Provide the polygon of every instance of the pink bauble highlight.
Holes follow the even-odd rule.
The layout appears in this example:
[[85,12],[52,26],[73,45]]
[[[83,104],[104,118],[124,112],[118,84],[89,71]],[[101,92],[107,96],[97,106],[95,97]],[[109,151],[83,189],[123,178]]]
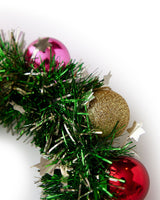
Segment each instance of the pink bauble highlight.
[[28,47],[25,54],[25,58],[28,62],[33,63],[34,67],[37,68],[41,65],[42,62],[44,62],[46,71],[49,71],[51,58],[55,57],[55,63],[56,63],[55,67],[62,66],[66,66],[70,61],[70,55],[65,45],[56,39],[52,38],[41,38],[43,39],[33,41]]

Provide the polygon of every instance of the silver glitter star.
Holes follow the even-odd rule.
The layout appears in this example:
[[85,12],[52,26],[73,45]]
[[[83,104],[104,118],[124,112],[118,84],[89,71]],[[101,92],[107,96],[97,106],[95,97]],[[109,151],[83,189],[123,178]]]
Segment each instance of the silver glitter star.
[[40,163],[37,164],[31,167],[35,167],[39,169],[40,173],[41,176],[45,175],[47,173],[52,176],[54,175],[54,173],[55,169],[59,169],[60,170],[62,175],[65,177],[69,176],[68,175],[67,171],[69,171],[72,169],[68,167],[69,166],[63,165],[61,164],[61,160],[60,160],[55,164],[51,165],[52,162],[56,160],[56,157],[55,157],[50,160],[44,159],[46,158],[41,157]]
[[40,51],[45,52],[45,51],[47,48],[53,46],[48,42],[49,38],[48,36],[47,38],[39,39],[39,41],[35,44],[33,45]]

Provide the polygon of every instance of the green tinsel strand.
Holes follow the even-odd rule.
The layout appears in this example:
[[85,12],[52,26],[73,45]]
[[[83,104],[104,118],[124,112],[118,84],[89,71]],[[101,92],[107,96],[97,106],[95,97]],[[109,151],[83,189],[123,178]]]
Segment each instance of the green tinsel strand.
[[25,87],[25,85],[20,85],[19,80],[23,80],[25,79],[24,74],[26,66],[25,63],[23,53],[18,45],[15,41],[13,34],[11,34],[11,39],[10,43],[8,42],[4,42],[0,36],[0,95],[1,99],[0,104],[0,122],[5,126],[10,126],[20,117],[20,113],[18,111],[14,110],[13,111],[13,106],[16,105],[15,100],[18,104],[20,104],[22,97],[21,93]]
[[[34,136],[33,143],[42,148],[41,152],[43,152],[46,141],[46,139],[51,138],[50,132],[55,133],[58,131],[57,126],[65,121],[68,123],[73,122],[72,118],[74,118],[75,112],[74,108],[76,103],[80,105],[87,100],[86,95],[90,90],[101,86],[102,82],[92,76],[82,77],[79,75],[83,68],[82,64],[70,63],[65,69],[61,67],[53,70],[48,73],[45,72],[43,63],[37,70],[35,69],[24,60],[23,52],[19,52],[18,44],[15,43],[15,39],[12,39],[13,46],[3,42],[1,38],[1,48],[0,56],[2,61],[0,67],[1,71],[1,85],[0,94],[5,101],[1,101],[1,112],[0,121],[6,126],[10,126],[15,120],[16,124],[14,128],[18,131],[21,130],[20,135],[27,134],[25,135]],[[22,113],[15,109],[19,106],[25,113]],[[83,110],[78,106],[79,114]],[[51,66],[51,68],[55,68],[55,66]],[[76,81],[79,77],[80,81]],[[77,119],[80,120],[81,116]]]
[[[59,172],[57,176],[56,171],[53,176],[48,175],[44,175],[41,180],[42,182],[41,187],[44,188],[44,195],[47,196],[43,199],[76,199],[78,200],[83,199],[85,200],[90,199],[102,199],[106,200],[114,196],[109,191],[109,185],[108,181],[110,177],[108,173],[109,167],[115,159],[121,155],[129,155],[129,144],[120,148],[113,148],[111,142],[103,139],[100,139],[95,133],[91,132],[87,128],[86,132],[89,134],[77,134],[78,138],[75,146],[69,136],[66,140],[67,146],[63,145],[63,153],[60,158],[57,158],[57,162],[59,161],[64,165],[69,167],[68,172],[69,176],[65,177]],[[59,146],[53,150],[52,154],[57,154],[61,151],[61,147]],[[62,178],[67,178],[67,186],[63,184]],[[76,126],[77,133],[81,132],[80,128]],[[59,188],[55,186],[59,184]],[[56,191],[54,188],[56,187]],[[116,129],[113,130],[116,131]]]
[[[76,145],[70,145],[71,141],[67,141],[69,149],[66,146],[66,150],[63,155],[65,154],[65,157],[61,158],[62,166],[68,163],[69,168],[71,166],[73,167],[68,169],[68,177],[64,177],[60,172],[55,171],[55,175],[51,176],[47,174],[42,177],[41,182],[42,182],[41,186],[44,190],[44,195],[46,195],[45,199],[67,199],[71,200],[72,199],[76,199],[80,200],[81,199],[85,200],[90,199],[108,199],[114,195],[109,192],[109,185],[108,181],[110,177],[108,173],[109,167],[112,162],[120,155],[127,155],[128,151],[128,144],[124,147],[120,148],[113,148],[110,142],[99,140],[94,133],[91,141],[91,136],[82,135],[79,139],[80,142]],[[67,186],[63,184],[62,178],[66,178]],[[54,151],[56,155],[56,148]]]
[[[94,89],[101,87],[103,82],[93,75],[84,75],[83,71],[84,69],[83,64],[71,62],[64,68],[60,66],[56,69],[55,67],[54,56],[50,65],[50,69],[54,68],[47,73],[43,62],[36,70],[33,65],[25,61],[24,54],[22,47],[22,43],[17,43],[12,33],[10,42],[5,42],[0,36],[0,95],[1,99],[0,106],[0,123],[15,130],[12,130],[19,135],[19,138],[24,135],[34,144],[40,148],[41,154],[47,156],[47,159],[53,161],[49,164],[54,170],[54,175],[45,174],[41,179],[44,197],[42,199],[73,200],[92,200],[109,199],[114,195],[109,192],[108,181],[110,177],[108,173],[109,167],[113,160],[120,156],[130,154],[130,148],[129,144],[116,148],[112,146],[116,130],[116,125],[111,133],[112,139],[100,139],[90,123],[87,111],[87,106],[92,98]],[[63,176],[61,168],[66,167],[67,176]]]

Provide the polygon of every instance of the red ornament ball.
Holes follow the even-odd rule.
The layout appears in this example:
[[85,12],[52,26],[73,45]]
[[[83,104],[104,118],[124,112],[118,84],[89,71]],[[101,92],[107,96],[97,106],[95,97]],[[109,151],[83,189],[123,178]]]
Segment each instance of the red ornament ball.
[[48,38],[44,38],[37,40],[36,40],[29,45],[26,51],[25,55],[25,59],[29,62],[33,63],[35,68],[38,68],[42,62],[44,62],[46,71],[49,71],[50,67],[50,59],[54,57],[55,57],[56,67],[57,67],[60,65],[65,66],[69,63],[70,59],[70,56],[68,51],[66,47],[59,41],[53,38],[52,38],[46,37]]
[[[130,157],[119,157],[121,158],[116,161],[114,161],[110,167],[109,172],[110,170],[110,176],[112,176],[115,178],[110,178],[109,183],[109,187],[110,187],[109,191],[113,194],[114,193],[116,198],[114,199],[123,200],[143,200],[147,194],[149,187],[149,176],[145,168],[142,164],[142,163],[135,159]],[[118,180],[116,179],[120,179],[124,180],[124,183]]]

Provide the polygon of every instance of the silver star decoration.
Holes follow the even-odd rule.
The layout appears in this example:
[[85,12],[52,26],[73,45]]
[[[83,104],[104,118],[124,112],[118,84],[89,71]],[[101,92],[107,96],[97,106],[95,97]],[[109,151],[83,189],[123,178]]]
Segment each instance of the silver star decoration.
[[110,71],[106,76],[105,74],[103,80],[104,78],[104,86],[102,87],[104,87],[108,86],[112,75]]
[[21,106],[17,104],[13,101],[9,103],[14,107],[12,108],[17,111],[18,111],[22,114],[26,113],[25,112],[25,111],[22,106]]
[[115,138],[112,145],[113,147],[117,147],[119,146],[121,147],[128,143],[130,141],[135,142],[133,143],[137,143],[141,135],[145,133],[145,131],[142,127],[142,123],[137,123],[139,122],[134,121],[132,127],[128,128],[123,134],[118,137]]
[[46,158],[41,157],[40,163],[37,164],[32,167],[34,167],[38,168],[40,171],[40,175],[42,176],[46,174],[47,173],[52,176],[54,175],[54,173],[55,169],[59,169],[61,172],[62,176],[67,177],[68,177],[68,175],[67,171],[69,171],[72,169],[66,166],[61,164],[61,160],[57,162],[59,163],[51,165],[50,165],[56,158],[55,156],[54,158],[50,160],[44,159]]
[[140,136],[145,133],[145,130],[142,128],[143,124],[142,123],[138,123],[135,121],[134,120],[132,127],[126,130],[129,132],[129,135],[130,133],[129,137],[132,138],[137,142],[138,142]]
[[32,45],[34,46],[40,51],[45,52],[46,49],[52,46],[48,41],[49,39],[49,37],[41,39],[39,39],[39,40],[36,44]]
[[52,170],[53,168],[53,166],[46,166],[48,165],[53,161],[49,160],[48,160],[42,157],[41,158],[40,163],[37,164],[32,167],[34,167],[38,168],[40,171],[40,175],[42,176],[46,174],[47,173],[51,175],[52,177],[54,173],[54,170]]

